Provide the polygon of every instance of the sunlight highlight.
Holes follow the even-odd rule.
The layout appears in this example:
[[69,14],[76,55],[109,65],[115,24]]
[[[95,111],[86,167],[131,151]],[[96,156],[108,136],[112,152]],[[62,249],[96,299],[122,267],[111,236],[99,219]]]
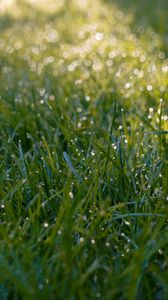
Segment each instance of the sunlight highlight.
[[5,13],[6,9],[10,8],[14,3],[14,0],[1,0],[0,5],[0,14]]
[[49,0],[48,1],[42,0],[26,0],[27,3],[30,4],[35,7],[41,10],[44,10],[46,12],[50,12],[59,10],[65,3],[65,0],[55,0],[57,1]]

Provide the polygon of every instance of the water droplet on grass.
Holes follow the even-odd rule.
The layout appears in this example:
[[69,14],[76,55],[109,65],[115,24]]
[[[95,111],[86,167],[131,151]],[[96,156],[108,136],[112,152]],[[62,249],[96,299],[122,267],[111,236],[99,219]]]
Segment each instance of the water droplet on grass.
[[95,36],[95,38],[97,41],[101,41],[102,40],[104,36],[103,37],[103,33],[99,32],[97,32]]
[[39,290],[41,290],[45,287],[44,286],[43,284],[39,284],[38,286]]
[[81,107],[78,107],[77,110],[78,113],[81,113],[82,111]]
[[91,99],[90,96],[86,96],[85,98],[88,103]]
[[152,85],[148,85],[147,87],[147,91],[152,91],[153,88]]
[[43,226],[45,227],[43,228],[48,228],[49,225],[46,221]]
[[74,196],[72,192],[69,192],[69,195],[72,200]]

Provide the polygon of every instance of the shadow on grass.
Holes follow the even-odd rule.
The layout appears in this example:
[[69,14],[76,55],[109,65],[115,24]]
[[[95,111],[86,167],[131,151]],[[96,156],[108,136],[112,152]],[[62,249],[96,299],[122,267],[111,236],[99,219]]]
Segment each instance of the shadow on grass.
[[155,31],[161,34],[165,34],[168,33],[168,20],[167,16],[168,8],[168,1],[166,0],[158,0],[160,1],[154,0],[105,0],[101,0],[105,3],[110,5],[111,4],[116,4],[120,10],[121,9],[124,12],[133,14],[133,20],[134,24],[133,25],[139,24],[141,25],[145,24],[152,27]]
[[5,14],[1,16],[0,17],[0,31],[1,33],[6,30],[12,26],[13,26],[14,20],[10,15],[6,13],[7,14]]

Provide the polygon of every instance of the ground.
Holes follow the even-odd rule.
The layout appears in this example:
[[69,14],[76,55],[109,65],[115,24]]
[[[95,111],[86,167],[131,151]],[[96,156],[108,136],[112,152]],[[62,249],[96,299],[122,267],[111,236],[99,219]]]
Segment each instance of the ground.
[[152,299],[168,299],[168,226],[167,222],[168,206],[168,38],[168,1],[81,0],[7,0],[0,3],[0,194],[0,299],[34,299],[38,300],[67,299],[73,300],[98,299],[108,300],[117,299]]

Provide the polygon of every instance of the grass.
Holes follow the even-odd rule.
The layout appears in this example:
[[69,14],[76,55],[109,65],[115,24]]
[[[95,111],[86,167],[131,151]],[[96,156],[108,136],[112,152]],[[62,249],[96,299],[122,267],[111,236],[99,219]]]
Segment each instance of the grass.
[[168,95],[167,20],[165,16],[167,1],[160,1],[160,6],[153,1],[135,3],[129,0],[127,7],[123,1],[87,1],[52,1],[36,1],[16,0],[8,5],[0,4],[0,76],[1,80],[0,101],[0,243],[0,300],[13,299],[101,299],[105,300],[118,299],[168,299],[168,226],[167,222],[168,208],[168,143],[167,139],[168,127]]

